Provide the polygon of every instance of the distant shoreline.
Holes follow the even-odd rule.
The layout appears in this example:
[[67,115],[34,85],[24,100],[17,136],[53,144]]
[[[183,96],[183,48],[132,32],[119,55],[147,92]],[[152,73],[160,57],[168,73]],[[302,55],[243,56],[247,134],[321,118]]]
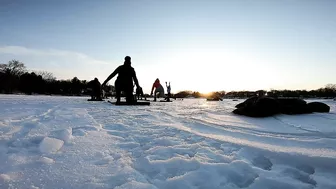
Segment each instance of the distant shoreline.
[[[15,93],[9,93],[11,94],[4,93],[0,93],[0,96],[11,96],[9,95],[16,96],[43,96],[66,97],[85,97],[90,98],[90,95],[68,95],[50,94],[33,94]],[[335,100],[336,98],[336,97],[277,97],[280,98],[284,98],[288,99],[292,98],[309,99],[322,99],[329,100],[327,99],[333,100],[331,99]],[[251,97],[224,97],[222,98],[223,100],[226,99],[232,100],[237,99],[247,99]],[[180,97],[178,98],[189,99],[208,99],[205,97]],[[150,98],[152,97],[148,97],[146,98]],[[114,97],[113,95],[112,97]]]

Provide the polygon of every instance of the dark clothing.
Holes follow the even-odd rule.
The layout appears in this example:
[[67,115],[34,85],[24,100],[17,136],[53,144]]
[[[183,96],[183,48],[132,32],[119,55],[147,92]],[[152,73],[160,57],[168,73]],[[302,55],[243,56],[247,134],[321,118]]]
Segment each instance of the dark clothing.
[[120,99],[121,91],[123,91],[126,97],[126,102],[131,103],[134,101],[133,94],[133,79],[138,88],[139,86],[135,71],[133,67],[131,67],[130,62],[128,65],[125,61],[125,64],[120,66],[104,81],[103,85],[104,85],[117,74],[118,74],[118,76],[115,82],[115,86],[117,102],[120,102]]
[[133,97],[133,85],[130,86],[124,85],[122,81],[117,79],[115,82],[115,86],[116,94],[117,101],[120,101],[121,91],[123,91],[126,97],[126,102],[132,102],[134,100]]
[[91,99],[94,100],[101,100],[102,98],[101,99],[102,94],[102,90],[100,82],[99,83],[98,79],[95,79],[87,83],[88,88],[92,89],[91,90]]
[[123,85],[133,89],[133,78],[136,78],[136,74],[134,68],[130,66],[126,65],[121,65],[114,71],[119,74],[118,75],[117,80]]
[[138,100],[139,100],[141,96],[141,100],[144,95],[143,91],[141,87],[138,87],[136,90],[136,95]]
[[133,78],[136,78],[136,74],[134,68],[130,66],[126,65],[121,65],[114,71],[119,74],[115,82],[116,96],[118,101],[118,98],[120,102],[120,95],[121,91],[124,91],[126,98],[126,102],[131,102],[134,100],[133,95]]

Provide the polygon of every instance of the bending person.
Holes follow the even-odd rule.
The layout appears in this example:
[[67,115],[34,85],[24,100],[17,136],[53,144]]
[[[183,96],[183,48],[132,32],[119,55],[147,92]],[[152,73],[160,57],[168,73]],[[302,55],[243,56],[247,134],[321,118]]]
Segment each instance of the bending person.
[[87,83],[87,87],[91,90],[91,95],[90,93],[91,99],[92,100],[98,100],[98,101],[102,100],[102,88],[100,83],[98,79],[96,78],[93,79],[95,80],[91,80],[91,81]]
[[164,93],[164,89],[162,85],[160,84],[160,80],[157,78],[153,84],[151,91],[151,95],[153,95],[153,91],[155,87],[154,96],[154,101],[156,101],[156,98],[159,97],[165,97]]
[[105,84],[117,74],[118,74],[118,76],[115,82],[115,86],[117,102],[115,103],[120,103],[120,98],[121,92],[122,90],[125,94],[127,103],[132,103],[134,102],[133,91],[133,80],[138,89],[139,88],[140,88],[137,77],[136,78],[136,73],[134,69],[131,65],[131,57],[127,56],[125,58],[124,64],[116,68],[113,73],[111,73],[108,77],[103,83],[102,85],[105,86]]

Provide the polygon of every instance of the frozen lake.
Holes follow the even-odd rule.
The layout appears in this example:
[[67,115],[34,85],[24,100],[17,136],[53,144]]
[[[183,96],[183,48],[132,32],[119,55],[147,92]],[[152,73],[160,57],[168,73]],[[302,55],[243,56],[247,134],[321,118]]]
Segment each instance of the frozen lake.
[[336,189],[336,100],[313,100],[324,102],[331,107],[331,113],[318,113],[303,115],[278,115],[266,118],[251,118],[232,114],[235,105],[242,101],[225,100],[218,102],[208,102],[204,99],[189,99],[179,100],[169,103],[151,102],[151,106],[114,106],[106,102],[88,102],[85,97],[23,96],[17,95],[0,95],[0,188],[139,188],[182,189],[237,188],[260,189],[264,188],[309,189],[315,188],[324,189]]

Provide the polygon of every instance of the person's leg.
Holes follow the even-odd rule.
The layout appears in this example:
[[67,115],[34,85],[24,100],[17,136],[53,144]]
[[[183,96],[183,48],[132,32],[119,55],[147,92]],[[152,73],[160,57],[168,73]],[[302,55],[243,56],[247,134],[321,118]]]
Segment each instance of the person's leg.
[[126,101],[128,103],[133,103],[135,100],[133,94],[133,84],[132,86],[128,86],[125,90],[124,93],[125,91]]
[[91,100],[94,100],[95,96],[94,92],[92,88],[87,89],[89,90],[90,94]]
[[90,92],[91,100],[94,100],[95,98],[95,96],[93,90]]
[[99,99],[102,100],[104,95],[102,88],[102,87],[99,83]]
[[125,91],[126,101],[128,103],[133,103],[134,102],[134,98],[132,92],[130,91]]
[[121,90],[120,81],[116,80],[115,83],[116,96],[117,102],[118,104],[120,102]]
[[98,88],[95,92],[95,99],[98,100],[102,100],[101,95],[101,93],[99,89]]
[[94,95],[96,100],[102,100],[101,95],[102,95],[102,91],[101,86],[99,82],[96,82],[94,85],[93,89]]
[[100,100],[99,95],[97,91],[96,90],[94,96],[95,100]]
[[158,94],[158,88],[156,88],[154,92],[154,100],[155,102]]
[[142,101],[143,94],[144,96],[142,88],[139,88],[139,96],[138,100],[140,98]]
[[170,98],[171,94],[169,92],[167,96],[167,101],[170,101]]

